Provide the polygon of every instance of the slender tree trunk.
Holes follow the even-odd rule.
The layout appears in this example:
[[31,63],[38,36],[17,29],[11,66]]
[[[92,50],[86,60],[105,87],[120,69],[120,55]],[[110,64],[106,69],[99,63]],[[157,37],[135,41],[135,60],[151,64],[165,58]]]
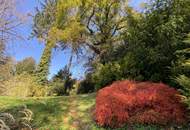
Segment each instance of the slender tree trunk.
[[70,58],[69,57],[68,69],[69,73],[72,66],[73,54],[73,52],[72,52]]
[[[68,83],[70,79],[70,75],[67,75],[65,82],[65,84],[64,88],[65,94],[69,94],[67,92],[68,89],[70,89],[70,86],[68,86]],[[67,70],[69,74],[72,66],[73,54],[73,50],[72,50],[69,60],[68,66]]]

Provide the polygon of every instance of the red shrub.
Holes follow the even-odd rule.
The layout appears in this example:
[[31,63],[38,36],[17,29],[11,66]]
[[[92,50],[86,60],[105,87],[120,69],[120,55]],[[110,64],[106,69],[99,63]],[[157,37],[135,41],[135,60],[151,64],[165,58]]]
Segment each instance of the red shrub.
[[120,81],[116,82],[109,86],[104,88],[99,91],[96,98],[95,117],[96,122],[101,126],[120,127],[127,123],[134,123],[159,124],[163,125],[170,124],[182,124],[186,122],[185,107],[180,101],[179,93],[174,89],[164,84],[160,83],[143,82],[139,83],[133,81],[129,81]]

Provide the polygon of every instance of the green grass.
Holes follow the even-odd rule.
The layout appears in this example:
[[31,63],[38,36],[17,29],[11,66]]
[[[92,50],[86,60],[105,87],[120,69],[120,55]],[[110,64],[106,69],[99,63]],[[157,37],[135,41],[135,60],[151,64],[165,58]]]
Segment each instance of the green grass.
[[28,108],[31,109],[34,114],[33,120],[33,124],[34,128],[44,130],[50,129],[55,130],[59,130],[57,129],[63,130],[67,130],[71,129],[72,130],[79,129],[73,124],[76,123],[78,124],[76,125],[82,129],[82,127],[87,127],[91,128],[95,127],[91,118],[91,114],[90,110],[95,103],[95,94],[92,94],[88,95],[73,96],[67,97],[55,97],[35,98],[25,98],[5,97],[0,97],[0,111],[3,112],[9,112],[14,115],[16,114],[20,106],[27,105]]
[[[96,125],[92,119],[92,109],[95,104],[95,94],[90,94],[88,95],[73,96],[67,97],[55,97],[33,98],[26,98],[4,97],[0,97],[0,112],[8,112],[14,115],[19,112],[18,111],[19,107],[24,106],[22,105],[27,105],[27,107],[33,111],[34,115],[32,124],[33,124],[34,129],[43,130],[111,130],[107,128],[101,128]],[[159,127],[153,126],[141,126],[135,125],[137,126],[133,126],[133,130],[163,130]],[[126,128],[116,129],[119,130],[127,130],[127,126]]]

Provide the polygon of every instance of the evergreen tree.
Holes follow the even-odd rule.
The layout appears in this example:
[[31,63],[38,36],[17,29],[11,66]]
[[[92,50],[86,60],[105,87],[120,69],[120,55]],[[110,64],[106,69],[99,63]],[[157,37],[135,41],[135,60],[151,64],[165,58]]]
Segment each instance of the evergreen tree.
[[69,70],[69,66],[66,65],[63,69],[62,69],[52,78],[53,88],[54,93],[55,93],[59,96],[64,95],[68,95],[70,90],[71,90],[75,82],[75,79],[72,79],[71,75],[72,75]]
[[176,76],[175,75],[175,80],[180,87],[181,92],[187,97],[185,101],[186,101],[189,107],[190,107],[190,33],[188,36],[182,44],[182,46],[180,50],[176,51],[177,57],[178,55],[178,60],[174,66],[172,70],[173,70],[173,71]]
[[[149,6],[145,9],[145,13],[139,18],[132,15],[127,16],[128,20],[128,25],[126,31],[125,42],[126,40],[126,45],[124,45],[122,49],[125,53],[122,55],[118,55],[122,62],[120,62],[123,74],[126,78],[138,80],[143,81],[147,81],[147,80],[151,81],[158,82],[170,83],[171,79],[170,79],[172,74],[169,68],[171,67],[172,63],[177,60],[175,52],[178,48],[180,43],[184,37],[190,30],[190,25],[189,23],[190,17],[189,13],[190,9],[190,0],[154,0],[149,2]],[[121,53],[121,49],[116,53],[117,54]]]

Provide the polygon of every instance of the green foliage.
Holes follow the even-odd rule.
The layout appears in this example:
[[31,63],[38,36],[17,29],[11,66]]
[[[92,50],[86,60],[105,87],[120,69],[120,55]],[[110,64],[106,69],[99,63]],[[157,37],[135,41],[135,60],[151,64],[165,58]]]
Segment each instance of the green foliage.
[[47,41],[46,46],[43,52],[42,56],[40,60],[40,62],[37,68],[36,77],[37,75],[37,81],[41,84],[46,84],[47,82],[47,77],[49,73],[49,67],[51,59],[52,49],[54,47],[54,43],[48,42]]
[[88,74],[84,77],[86,78],[80,82],[78,87],[77,90],[77,94],[82,94],[94,92],[95,88],[95,83],[94,83],[92,78],[92,74]]
[[[121,71],[123,74],[122,76],[125,78],[131,79],[139,81],[147,80],[149,79],[145,79],[145,76],[149,74],[151,70],[147,70],[148,68],[147,60],[148,62],[148,60],[146,56],[149,55],[149,49],[147,49],[143,46],[138,46],[133,50],[128,50],[126,55],[122,58],[120,62],[119,62],[121,66]],[[149,80],[151,80],[151,77],[154,75],[150,75]],[[156,73],[156,70],[153,71]]]
[[[145,81],[164,82],[173,85],[171,82],[171,77],[174,73],[170,69],[173,63],[178,61],[178,57],[175,52],[183,46],[181,44],[184,37],[188,32],[190,28],[189,20],[190,16],[188,10],[190,11],[190,2],[186,0],[184,1],[179,0],[171,1],[160,1],[156,0],[150,2],[145,10],[145,13],[136,13],[133,9],[129,8],[126,9],[127,16],[124,16],[126,21],[124,28],[124,37],[122,33],[120,44],[114,45],[114,47],[111,46],[104,41],[104,45],[100,45],[101,47],[108,46],[105,50],[105,56],[99,56],[100,60],[94,59],[89,65],[93,68],[94,76],[94,83],[96,84],[96,88],[103,87],[103,86],[111,83],[112,81],[122,79],[129,79],[141,81]],[[116,66],[113,64],[118,64],[119,68],[113,71],[111,70]],[[103,63],[103,66],[98,64]],[[104,20],[101,17],[100,20]],[[123,39],[124,43],[121,42]]]
[[75,83],[74,83],[72,88],[69,93],[70,96],[74,96],[78,94],[78,90],[80,83],[79,85],[80,82],[76,80]]
[[[47,77],[49,73],[49,67],[51,60],[51,56],[52,50],[55,46],[55,43],[50,39],[54,37],[49,38],[49,32],[51,28],[53,25],[55,18],[56,6],[57,2],[56,1],[58,0],[48,0],[43,3],[41,3],[41,9],[38,9],[36,10],[37,12],[33,20],[34,22],[33,28],[33,32],[32,35],[37,37],[38,39],[43,41],[46,43],[45,48],[42,55],[40,62],[37,68],[36,76],[38,77],[38,82],[41,84],[46,84],[47,82]],[[42,10],[44,11],[41,11]]]
[[[62,48],[68,47],[72,49],[72,52],[78,54],[81,50],[82,47],[87,46],[91,51],[104,57],[107,53],[107,49],[114,46],[117,42],[121,40],[121,34],[123,34],[124,27],[126,22],[125,17],[128,14],[124,12],[128,7],[128,1],[118,0],[120,1],[110,0],[112,1],[106,0],[99,1],[87,0],[71,0],[73,1],[65,0],[47,0],[43,5],[42,3],[42,8],[38,10],[34,18],[34,24],[33,29],[34,35],[38,37],[38,38],[42,38],[58,44]],[[121,16],[121,12],[123,13]],[[113,49],[109,49],[110,51]]]
[[58,72],[52,79],[52,83],[51,84],[53,88],[52,87],[52,92],[58,96],[67,95],[69,95],[69,93],[73,87],[73,84],[74,86],[76,80],[71,77],[71,74],[68,69],[68,66],[66,66]]
[[176,80],[179,85],[183,87],[181,90],[181,91],[184,95],[189,97],[190,95],[190,78],[184,75],[181,75],[177,77]]
[[52,84],[51,82],[52,90],[51,91],[52,95],[54,95],[61,96],[66,94],[64,85],[64,81],[60,80],[56,79],[58,80],[54,80]]
[[177,49],[176,54],[178,58],[178,59],[174,64],[172,70],[174,79],[175,79],[174,81],[176,82],[179,87],[179,88],[182,93],[182,94],[186,96],[185,101],[189,107],[190,109],[190,39],[189,41],[190,37],[188,34],[186,39],[185,37],[184,43],[183,41],[182,46],[178,51]]
[[95,87],[97,91],[98,90],[107,85],[112,83],[114,81],[123,79],[122,78],[122,73],[120,67],[121,66],[117,63],[109,63],[104,65],[102,64],[98,64],[97,68],[99,68],[93,73],[92,77],[93,81],[95,83]]
[[136,80],[144,81],[151,80],[149,81],[159,82],[161,81],[169,84],[171,80],[170,77],[172,73],[170,69],[172,62],[176,61],[177,57],[175,51],[179,49],[182,39],[189,29],[190,25],[188,21],[189,19],[189,14],[187,10],[190,10],[190,1],[156,1],[158,0],[150,2],[145,14],[141,15],[136,13],[137,14],[131,13],[126,17],[128,23],[126,27],[125,36],[124,38],[127,44],[122,45],[111,53],[112,59],[116,61],[120,66],[122,73],[123,71],[122,77],[124,78]]
[[126,69],[133,72],[125,75],[134,78],[132,79],[149,80],[158,82],[162,81],[163,82],[169,83],[171,74],[169,67],[171,66],[172,62],[177,60],[175,52],[177,50],[181,40],[184,36],[184,33],[187,33],[187,30],[189,30],[190,25],[188,21],[189,17],[187,10],[190,10],[190,2],[185,0],[186,1],[177,1],[179,0],[171,1],[151,1],[150,7],[147,10],[147,12],[144,17],[143,17],[135,24],[130,25],[126,35],[126,40],[129,41],[128,46],[126,50],[127,64],[131,66],[126,66]]
[[[57,6],[56,21],[54,29],[55,28],[59,29],[56,32],[61,35],[57,37],[61,40],[56,40],[58,41],[63,41],[62,45],[63,44],[70,42],[71,46],[80,46],[80,43],[84,41],[89,43],[93,45],[97,44],[104,44],[107,39],[108,41],[109,39],[110,45],[112,36],[114,40],[116,40],[115,33],[119,30],[120,26],[123,22],[123,18],[118,17],[121,6],[126,2],[118,1],[109,1],[107,0],[99,1],[85,0],[87,1],[81,0],[75,0],[71,1],[65,0],[59,0]],[[86,40],[90,38],[90,42]],[[94,23],[93,28],[92,26],[93,22]],[[95,20],[94,22],[91,21]],[[55,32],[54,35],[56,34]]]
[[3,82],[3,85],[5,89],[2,93],[1,95],[12,96],[24,97],[39,96],[45,96],[47,94],[48,90],[48,88],[38,84],[37,80],[35,79],[37,78],[29,74],[25,73],[22,74],[13,76],[13,77],[10,78],[10,79]]
[[16,74],[28,73],[29,74],[34,74],[34,73],[36,70],[36,65],[35,60],[31,57],[27,58],[26,58],[23,60],[18,62],[15,66],[16,70]]
[[[33,27],[33,31],[32,35],[35,36],[41,40],[47,40],[48,32],[51,27],[52,27],[54,22],[53,21],[55,20],[56,4],[57,4],[56,1],[58,0],[47,0],[43,3],[41,3],[41,9],[37,9],[36,12],[36,14],[33,20],[34,22],[32,23],[34,23]],[[41,11],[42,10],[44,11]]]
[[35,68],[35,62],[33,58],[27,58],[22,61],[21,61],[16,64],[14,62],[12,58],[10,57],[5,57],[3,64],[0,65],[0,95],[15,96],[27,97],[30,96],[45,96],[48,91],[47,88],[45,88],[42,86],[37,82],[37,78],[34,76]]

